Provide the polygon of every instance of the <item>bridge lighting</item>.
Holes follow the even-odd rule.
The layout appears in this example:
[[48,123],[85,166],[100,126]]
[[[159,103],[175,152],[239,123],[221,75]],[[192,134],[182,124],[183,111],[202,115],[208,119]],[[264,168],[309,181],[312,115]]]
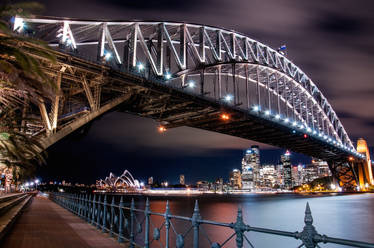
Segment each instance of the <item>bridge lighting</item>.
[[191,80],[188,82],[188,87],[191,88],[195,88],[196,86],[195,82]]
[[255,105],[254,107],[253,105],[253,111],[258,112],[260,110],[259,106]]
[[226,120],[225,121],[230,119],[230,116],[227,114],[224,113],[220,115],[220,117],[222,120]]
[[294,134],[297,132],[294,130],[291,132]]
[[166,128],[165,127],[161,125],[161,126],[158,127],[158,131],[161,133],[162,133],[166,131]]
[[349,161],[354,161],[354,159],[351,155],[349,158]]
[[112,56],[111,52],[105,52],[104,54],[104,58],[106,61],[110,60]]
[[305,139],[309,137],[307,136],[309,135],[305,134],[303,136]]
[[283,121],[286,123],[290,122],[289,121],[289,119],[287,118]]
[[313,132],[314,135],[317,133],[314,129]]
[[140,71],[144,70],[145,67],[144,66],[140,61],[137,65],[138,70]]
[[266,110],[265,113],[266,116],[269,116],[270,115],[270,111],[268,110]]
[[14,31],[16,31],[21,32],[26,26],[26,25],[23,19],[21,18],[15,18],[14,23]]
[[231,102],[233,98],[234,97],[230,94],[227,94],[224,99],[226,102]]
[[278,114],[276,114],[275,119],[280,119],[280,115]]
[[297,124],[297,122],[295,120],[292,125],[292,126],[296,126]]
[[327,139],[327,136],[325,135],[322,137],[325,139]]
[[319,133],[318,136],[321,137],[322,137],[322,133]]
[[307,129],[307,132],[311,132],[312,130],[309,126]]
[[171,75],[168,71],[165,75],[165,77],[167,80],[171,79],[172,76]]

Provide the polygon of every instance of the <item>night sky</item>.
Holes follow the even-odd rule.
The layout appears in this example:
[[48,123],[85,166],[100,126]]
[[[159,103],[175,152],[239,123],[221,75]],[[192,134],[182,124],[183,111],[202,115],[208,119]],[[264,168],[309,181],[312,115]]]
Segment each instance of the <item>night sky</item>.
[[[289,58],[311,77],[325,95],[338,115],[351,138],[354,142],[360,137],[366,138],[370,146],[374,144],[374,84],[373,80],[374,50],[374,4],[372,0],[345,1],[275,0],[270,1],[252,0],[233,1],[221,0],[173,0],[150,1],[146,0],[108,0],[104,1],[92,0],[43,0],[46,8],[44,15],[92,19],[183,21],[223,27],[241,32],[274,48],[286,43]],[[250,141],[219,134],[184,127],[171,130],[161,135],[157,133],[155,121],[117,112],[111,112],[93,123],[81,133],[73,135],[58,143],[49,149],[48,165],[41,167],[39,174],[45,180],[64,180],[76,182],[92,183],[100,177],[105,177],[111,171],[119,175],[124,169],[130,170],[137,178],[145,180],[149,176],[153,176],[157,179],[176,182],[178,174],[185,174],[187,183],[202,179],[212,180],[218,177],[227,178],[229,171],[240,166],[241,157],[244,149],[255,143]],[[265,145],[260,145],[263,149],[262,154],[262,162],[277,162],[282,151]],[[308,162],[308,158],[294,154],[294,162]]]

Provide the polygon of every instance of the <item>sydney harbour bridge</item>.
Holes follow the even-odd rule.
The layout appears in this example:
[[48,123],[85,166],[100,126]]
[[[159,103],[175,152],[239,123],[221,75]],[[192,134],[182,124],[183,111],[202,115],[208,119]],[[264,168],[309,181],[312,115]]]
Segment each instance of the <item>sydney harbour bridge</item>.
[[363,188],[367,185],[374,185],[370,158],[365,140],[359,140],[357,150],[332,107],[314,82],[295,64],[277,51],[241,33],[216,27],[193,24],[166,22],[79,20],[68,18],[42,17],[25,18],[15,17],[13,30],[20,35],[24,35],[45,41],[52,47],[57,58],[57,63],[52,63],[35,54],[33,55],[40,60],[44,70],[56,83],[59,91],[52,100],[43,98],[37,106],[27,105],[24,110],[25,116],[34,117],[25,123],[25,132],[38,137],[46,148],[108,111],[115,110],[124,111],[159,121],[159,131],[182,126],[188,126],[252,140],[284,148],[327,161],[331,170],[341,187],[348,189]]

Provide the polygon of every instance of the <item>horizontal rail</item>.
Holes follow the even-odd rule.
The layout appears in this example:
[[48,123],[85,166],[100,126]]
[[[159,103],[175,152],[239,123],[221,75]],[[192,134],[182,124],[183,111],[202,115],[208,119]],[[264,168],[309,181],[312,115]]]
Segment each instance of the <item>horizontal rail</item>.
[[[77,215],[98,228],[107,233],[118,238],[118,242],[122,243],[126,240],[130,243],[130,247],[136,246],[149,248],[152,243],[157,242],[162,246],[167,248],[175,245],[170,245],[170,234],[174,233],[176,242],[176,247],[181,248],[185,246],[185,238],[192,232],[193,248],[199,248],[199,234],[205,235],[209,241],[212,248],[224,247],[235,236],[236,247],[242,247],[246,243],[254,247],[245,235],[245,233],[250,232],[262,233],[286,237],[291,237],[301,241],[300,247],[312,248],[319,247],[318,243],[330,243],[355,247],[374,248],[374,244],[358,241],[329,237],[318,233],[313,225],[313,220],[309,205],[307,202],[304,219],[305,225],[301,232],[291,232],[250,226],[243,222],[242,211],[239,207],[238,211],[236,221],[231,223],[218,222],[201,219],[198,203],[196,200],[192,217],[173,215],[170,213],[169,202],[166,202],[166,209],[164,213],[152,212],[150,209],[150,204],[147,197],[145,209],[141,209],[135,208],[134,198],[130,203],[130,207],[126,206],[122,195],[119,204],[115,204],[114,195],[110,204],[107,200],[107,195],[104,196],[102,201],[102,195],[76,195],[64,193],[50,193],[50,199]],[[220,244],[211,242],[206,233],[199,229],[203,229],[203,225],[208,225],[219,226],[225,228],[229,228],[235,232]],[[186,233],[177,233],[174,227],[172,220],[178,220],[185,221],[188,228]],[[151,219],[151,216],[158,216],[164,219],[158,228]],[[150,236],[151,230],[151,225],[153,228],[152,240]],[[141,233],[145,238],[140,238]],[[161,239],[161,231],[164,232]],[[141,214],[140,218],[137,214]]]

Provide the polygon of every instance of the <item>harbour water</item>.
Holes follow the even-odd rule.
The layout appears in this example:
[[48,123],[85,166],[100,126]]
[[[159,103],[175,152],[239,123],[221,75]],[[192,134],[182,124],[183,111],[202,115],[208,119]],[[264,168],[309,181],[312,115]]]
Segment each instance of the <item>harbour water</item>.
[[[235,195],[172,196],[149,196],[151,211],[161,213],[165,213],[166,200],[169,200],[171,214],[189,217],[192,216],[195,200],[198,199],[201,217],[208,220],[230,223],[236,221],[238,207],[242,208],[244,222],[250,226],[276,229],[286,231],[302,231],[304,224],[304,217],[305,205],[309,201],[314,221],[314,225],[319,233],[338,238],[357,240],[374,243],[374,194],[314,194],[310,195],[292,194],[265,194]],[[246,235],[254,247],[296,247],[300,245],[300,241],[290,238],[258,233],[247,233]],[[234,233],[230,228],[203,225],[200,234],[200,247],[210,247],[210,242],[222,243]],[[184,233],[188,231],[191,225],[189,222],[172,220],[172,224],[177,233]],[[136,208],[144,209],[146,196],[130,196],[125,196],[126,206],[130,201],[131,197],[135,198]],[[163,217],[153,216],[151,230],[162,225]],[[192,230],[185,238],[185,247],[192,247]],[[170,243],[171,247],[175,247],[175,234],[171,227]],[[235,236],[224,247],[235,247]],[[343,247],[337,245],[327,244],[321,244],[320,247]],[[161,247],[157,241],[153,241],[151,247]],[[117,202],[120,196],[115,196]],[[247,243],[244,247],[250,247]],[[138,220],[142,219],[140,214]]]

